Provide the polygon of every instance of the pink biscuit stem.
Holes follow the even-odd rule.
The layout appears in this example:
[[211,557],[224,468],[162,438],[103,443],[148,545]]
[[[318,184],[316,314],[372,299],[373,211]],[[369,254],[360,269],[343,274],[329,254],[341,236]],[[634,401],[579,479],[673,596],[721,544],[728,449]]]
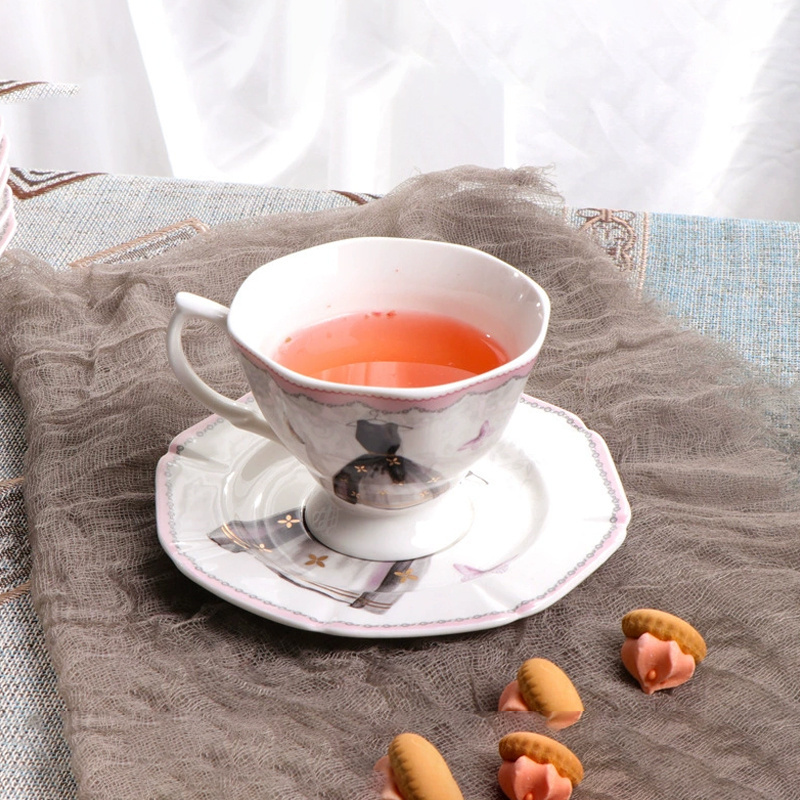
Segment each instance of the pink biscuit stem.
[[[519,688],[518,680],[514,680],[506,686],[500,696],[498,703],[498,712],[531,712]],[[565,713],[552,712],[546,719],[546,727],[552,730],[561,730],[574,724],[582,715],[582,711]]]
[[498,703],[498,710],[502,712],[513,711],[526,712],[530,711],[520,691],[518,681],[514,680],[506,686],[500,696]]
[[560,775],[552,764],[541,764],[525,756],[521,756],[512,762],[505,760],[498,770],[498,781],[502,790],[510,800],[568,800],[572,792],[572,784],[570,780]]
[[374,771],[380,774],[383,779],[383,783],[380,796],[380,800],[404,800],[396,784],[388,755],[385,755],[378,760],[374,767]]
[[624,665],[628,671],[639,683],[643,691],[648,695],[663,689],[673,688],[687,682],[692,676],[695,669],[695,661],[693,656],[683,652],[675,641],[662,641],[647,632],[635,639],[629,638],[622,644],[621,657]]

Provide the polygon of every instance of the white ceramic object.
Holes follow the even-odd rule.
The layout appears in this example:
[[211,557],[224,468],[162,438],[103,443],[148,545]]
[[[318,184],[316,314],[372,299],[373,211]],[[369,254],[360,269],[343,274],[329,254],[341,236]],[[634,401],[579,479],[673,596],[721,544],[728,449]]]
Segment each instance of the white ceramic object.
[[15,233],[17,225],[13,207],[13,198],[10,187],[6,185],[5,187],[0,188],[0,255],[3,253]]
[[623,542],[631,512],[605,441],[569,412],[523,395],[502,438],[490,452],[475,463],[458,487],[469,498],[474,517],[466,534],[451,546],[429,557],[379,562],[341,555],[309,535],[303,513],[316,485],[308,472],[278,444],[234,427],[215,415],[177,436],[158,464],[156,483],[158,534],[163,547],[183,574],[220,597],[255,614],[294,627],[343,636],[384,638],[435,635],[496,627],[544,610],[573,589],[606,561]]
[[[465,473],[499,441],[517,403],[544,340],[549,318],[549,299],[539,285],[513,267],[477,249],[442,242],[371,237],[335,241],[288,255],[258,268],[242,283],[229,308],[195,295],[180,292],[168,333],[168,357],[178,379],[196,399],[237,426],[282,444],[309,471],[318,488],[307,503],[306,522],[319,540],[342,554],[383,561],[426,556],[451,545],[470,528],[473,513],[468,495],[457,486]],[[507,351],[510,360],[493,370],[457,382],[421,388],[386,388],[341,384],[314,379],[285,368],[272,357],[289,332],[353,312],[409,310],[447,314],[490,333]],[[194,316],[214,322],[229,335],[258,405],[246,407],[208,388],[189,365],[181,345],[183,322]]]
[[0,190],[2,190],[6,185],[10,170],[8,159],[9,143],[4,131],[4,124],[1,116],[0,118]]
[[10,170],[8,162],[8,139],[4,132],[2,117],[0,119],[0,254],[1,256],[16,231],[16,221],[13,206],[13,196],[10,187],[7,182]]
[[16,231],[16,221],[13,206],[13,199],[10,187],[6,185],[0,188],[0,254],[2,254]]

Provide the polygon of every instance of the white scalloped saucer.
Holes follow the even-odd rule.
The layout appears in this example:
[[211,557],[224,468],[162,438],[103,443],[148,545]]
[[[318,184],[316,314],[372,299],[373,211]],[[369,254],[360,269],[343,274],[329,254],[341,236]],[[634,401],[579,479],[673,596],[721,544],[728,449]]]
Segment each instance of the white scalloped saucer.
[[473,509],[473,524],[461,540],[432,556],[404,562],[367,561],[339,554],[310,537],[303,522],[304,503],[315,484],[304,468],[275,443],[236,428],[214,415],[178,435],[158,464],[156,479],[157,528],[162,546],[184,574],[218,596],[253,613],[289,626],[344,636],[383,638],[437,635],[496,627],[540,611],[559,600],[604,563],[622,545],[630,515],[629,505],[605,442],[571,413],[524,395],[501,441],[489,455],[478,461],[463,483]]

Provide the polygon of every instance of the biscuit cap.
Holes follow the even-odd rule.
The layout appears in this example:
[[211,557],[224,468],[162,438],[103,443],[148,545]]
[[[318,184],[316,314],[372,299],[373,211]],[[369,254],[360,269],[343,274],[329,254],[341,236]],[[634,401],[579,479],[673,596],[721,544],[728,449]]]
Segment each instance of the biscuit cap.
[[584,774],[582,764],[576,755],[568,748],[559,742],[546,736],[529,732],[515,732],[504,736],[499,743],[499,752],[504,761],[514,761],[523,755],[541,764],[551,763],[562,777],[568,778],[574,787],[581,782]]
[[418,734],[406,732],[396,736],[389,745],[388,754],[395,782],[405,800],[463,800],[463,796],[446,762],[435,746]]
[[697,664],[705,658],[707,651],[706,643],[700,633],[691,625],[679,617],[660,610],[643,608],[634,610],[626,614],[622,620],[622,630],[626,637],[634,639],[645,633],[649,633],[656,638],[665,641],[675,641],[682,650],[693,657]]
[[580,718],[584,710],[579,694],[569,678],[556,664],[544,658],[533,658],[525,661],[520,667],[517,674],[517,680],[520,692],[529,709],[555,721],[563,718],[565,723],[556,727],[565,727]]

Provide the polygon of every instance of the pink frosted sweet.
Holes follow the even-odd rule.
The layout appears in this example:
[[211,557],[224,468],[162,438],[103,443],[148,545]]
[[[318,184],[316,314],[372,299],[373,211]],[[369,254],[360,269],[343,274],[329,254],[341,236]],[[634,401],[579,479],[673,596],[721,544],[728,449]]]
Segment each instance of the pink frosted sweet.
[[406,732],[396,735],[389,745],[387,754],[375,763],[374,770],[383,778],[380,796],[381,800],[464,800],[463,795],[442,755],[431,742],[420,735],[412,732]]
[[517,673],[517,678],[506,686],[499,699],[498,710],[502,712],[531,712],[539,714],[544,717],[546,726],[552,730],[561,730],[572,725],[580,719],[584,710],[582,701],[570,679],[562,669],[547,659],[537,657],[528,659],[521,665]]
[[551,763],[540,763],[524,755],[513,761],[504,761],[498,770],[498,783],[509,800],[566,800],[571,796],[573,785],[569,779],[560,775]]
[[664,641],[646,632],[635,638],[626,638],[621,651],[622,662],[628,671],[639,683],[643,691],[648,695],[663,689],[673,688],[687,682],[694,674],[696,663],[694,657],[684,652],[674,640]]

